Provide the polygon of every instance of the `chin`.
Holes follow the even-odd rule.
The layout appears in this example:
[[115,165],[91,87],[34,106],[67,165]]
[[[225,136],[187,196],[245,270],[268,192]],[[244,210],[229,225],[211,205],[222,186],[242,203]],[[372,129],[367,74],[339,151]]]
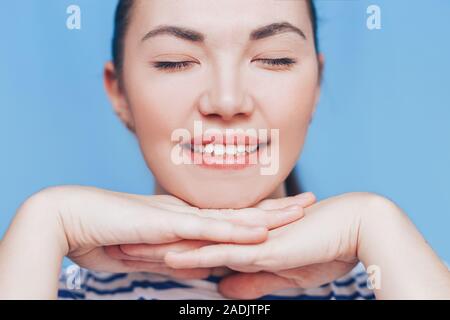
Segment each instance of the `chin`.
[[168,167],[159,167],[159,170],[155,170],[155,178],[166,192],[186,202],[192,206],[205,209],[240,209],[254,206],[264,199],[272,195],[277,188],[284,180],[282,174],[267,176],[260,175],[257,168],[246,171],[220,171],[200,169],[192,167],[186,168]]
[[214,186],[216,187],[200,191],[188,193],[184,192],[178,195],[174,194],[176,196],[187,202],[191,205],[199,208],[208,209],[240,209],[253,206],[266,197],[266,192],[257,188],[245,188],[237,186],[233,188],[222,188]]

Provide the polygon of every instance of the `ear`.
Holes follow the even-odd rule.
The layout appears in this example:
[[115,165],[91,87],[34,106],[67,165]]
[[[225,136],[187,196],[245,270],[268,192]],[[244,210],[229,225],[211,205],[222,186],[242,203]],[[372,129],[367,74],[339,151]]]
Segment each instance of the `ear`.
[[325,58],[323,54],[321,53],[319,54],[318,55],[318,67],[319,71],[318,82],[316,92],[314,106],[311,115],[311,122],[315,113],[320,97],[321,89],[321,82],[322,82],[324,66],[325,62]]
[[131,109],[126,98],[123,88],[120,83],[119,77],[112,62],[110,61],[105,64],[104,71],[104,85],[108,96],[112,104],[114,110],[120,119],[131,132],[135,132],[134,120]]

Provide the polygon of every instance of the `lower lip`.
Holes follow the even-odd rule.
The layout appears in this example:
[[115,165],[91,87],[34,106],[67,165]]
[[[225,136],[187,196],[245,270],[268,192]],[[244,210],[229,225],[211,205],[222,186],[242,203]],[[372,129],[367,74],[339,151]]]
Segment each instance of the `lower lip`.
[[[259,153],[263,148],[267,147],[267,145],[261,145],[258,150],[250,154],[246,152],[240,155],[229,155],[225,154],[222,156],[213,156],[209,154],[205,153],[196,153],[189,149],[185,149],[185,152],[187,152],[193,164],[205,168],[223,170],[240,170],[258,165]],[[195,157],[198,157],[200,163],[195,163]],[[222,162],[216,163],[218,160]]]

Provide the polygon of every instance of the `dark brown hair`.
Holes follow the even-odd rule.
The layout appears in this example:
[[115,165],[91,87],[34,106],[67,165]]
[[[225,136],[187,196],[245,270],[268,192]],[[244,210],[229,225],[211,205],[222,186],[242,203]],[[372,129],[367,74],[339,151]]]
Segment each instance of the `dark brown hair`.
[[[133,6],[134,0],[119,0],[116,8],[114,22],[114,30],[112,42],[112,57],[114,65],[118,73],[122,70],[123,62],[124,41],[126,32],[128,28],[130,18]],[[315,5],[313,0],[306,0],[307,2],[310,14],[314,37],[314,42],[316,50],[318,53],[317,21],[317,17]]]

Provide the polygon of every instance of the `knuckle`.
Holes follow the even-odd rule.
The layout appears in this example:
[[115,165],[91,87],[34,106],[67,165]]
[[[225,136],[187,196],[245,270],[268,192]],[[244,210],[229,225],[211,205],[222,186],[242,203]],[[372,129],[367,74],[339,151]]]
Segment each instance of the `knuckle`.
[[104,251],[108,256],[113,258],[116,259],[120,258],[120,255],[116,247],[114,246],[105,246],[104,249]]

